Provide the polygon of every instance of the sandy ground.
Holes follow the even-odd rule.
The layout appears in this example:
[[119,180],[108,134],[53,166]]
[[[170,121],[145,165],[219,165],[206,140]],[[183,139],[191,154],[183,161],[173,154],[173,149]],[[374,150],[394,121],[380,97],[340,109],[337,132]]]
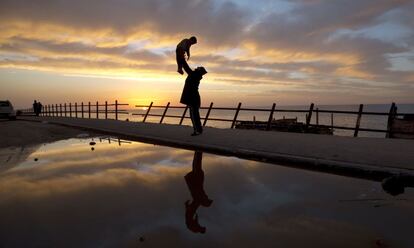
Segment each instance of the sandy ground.
[[0,120],[0,138],[1,136],[0,148],[13,147],[26,147],[38,144],[51,142],[68,138],[75,137],[80,134],[85,133],[91,133],[78,129],[72,128],[51,124],[44,122],[18,121],[12,121]]

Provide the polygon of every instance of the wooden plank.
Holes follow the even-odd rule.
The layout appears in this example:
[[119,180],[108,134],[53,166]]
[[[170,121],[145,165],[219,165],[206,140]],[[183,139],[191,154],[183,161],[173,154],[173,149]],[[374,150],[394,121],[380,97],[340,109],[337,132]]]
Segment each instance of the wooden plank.
[[67,117],[67,106],[65,102],[64,105],[64,116]]
[[316,108],[316,125],[319,125],[319,110],[320,109]]
[[180,120],[179,125],[182,125],[184,119],[187,111],[188,110],[188,106],[186,106]]
[[273,103],[272,108],[270,111],[270,112],[266,128],[266,129],[268,132],[271,128],[272,121],[273,119],[273,115],[276,107],[276,103]]
[[118,120],[118,102],[119,101],[115,100],[115,120]]
[[213,102],[211,102],[208,110],[203,123],[203,126],[205,126],[209,117],[211,110],[213,106]]
[[84,118],[84,104],[85,103],[81,102],[81,118]]
[[146,112],[146,113],[142,122],[145,122],[148,115],[149,114],[153,104],[153,102],[151,102]]
[[357,137],[358,135],[359,130],[360,126],[360,123],[362,115],[363,108],[363,104],[360,104],[357,118],[356,123],[355,129],[354,132],[354,137]]
[[233,129],[237,120],[237,119],[241,106],[242,103],[240,102],[239,101],[238,106],[236,110],[234,118],[232,122],[231,129]]
[[70,102],[69,105],[69,117],[72,117],[72,106]]
[[78,116],[77,113],[78,115],[77,106],[77,102],[75,102],[75,118],[79,117]]
[[105,119],[107,119],[108,115],[107,116],[108,112],[108,105],[106,100],[105,102]]
[[96,118],[99,119],[99,104],[97,100],[96,105]]
[[91,102],[88,102],[88,117],[90,120],[91,116]]
[[168,102],[166,106],[160,121],[159,123],[161,124],[162,123],[166,113],[167,113],[168,107],[169,109],[170,102]]
[[63,114],[62,109],[62,104],[59,104],[60,108],[60,115],[62,118]]
[[395,109],[396,107],[394,102],[392,102],[388,116],[387,125],[387,129],[386,138],[391,138],[392,136],[391,129],[392,131],[392,124],[394,117],[395,119],[395,114],[396,110]]
[[311,121],[312,114],[314,106],[314,103],[311,103],[308,114],[307,113],[306,122],[306,128],[307,130]]

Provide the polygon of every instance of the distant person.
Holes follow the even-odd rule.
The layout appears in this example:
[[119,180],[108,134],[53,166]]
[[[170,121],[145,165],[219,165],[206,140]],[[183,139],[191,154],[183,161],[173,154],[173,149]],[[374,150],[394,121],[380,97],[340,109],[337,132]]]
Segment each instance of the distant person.
[[192,201],[185,201],[185,219],[187,228],[193,232],[198,233],[206,233],[206,228],[200,225],[198,221],[198,216],[196,212],[199,206],[210,207],[213,201],[207,195],[204,190],[204,173],[202,169],[202,152],[198,151],[195,151],[193,161],[192,167],[192,171],[190,172],[184,177],[190,192],[193,199]]
[[32,107],[33,105],[33,111],[36,116],[38,116],[38,104],[36,100],[34,100]]
[[180,101],[180,103],[184,104],[188,106],[190,110],[190,115],[194,130],[194,132],[190,135],[194,136],[199,135],[204,131],[201,125],[199,110],[201,103],[200,95],[198,90],[200,82],[202,78],[207,72],[204,67],[198,67],[194,70],[191,69],[186,62],[182,65],[184,69],[188,75],[185,82]]
[[187,54],[187,60],[191,59],[190,58],[190,49],[191,45],[198,43],[196,37],[192,36],[192,37],[188,39],[184,39],[177,45],[176,50],[176,60],[178,68],[177,71],[179,73],[182,75],[184,74],[183,69],[183,65],[186,63],[185,54]]
[[43,104],[42,106],[41,102],[38,102],[37,116],[39,116],[42,112]]

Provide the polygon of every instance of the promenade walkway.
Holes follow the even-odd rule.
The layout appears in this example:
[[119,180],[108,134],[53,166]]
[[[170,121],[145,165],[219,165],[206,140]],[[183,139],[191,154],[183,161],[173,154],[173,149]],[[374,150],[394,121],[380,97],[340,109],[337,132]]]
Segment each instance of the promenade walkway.
[[20,120],[39,121],[96,131],[126,139],[193,150],[197,149],[216,154],[243,158],[272,163],[286,166],[325,172],[348,176],[364,178],[379,181],[387,177],[395,175],[405,175],[414,176],[414,140],[375,138],[358,138],[311,134],[307,134],[280,132],[270,132],[254,130],[220,129],[206,127],[204,133],[199,136],[190,136],[192,128],[188,126],[165,124],[146,123],[96,119],[89,119],[58,117],[19,117]]

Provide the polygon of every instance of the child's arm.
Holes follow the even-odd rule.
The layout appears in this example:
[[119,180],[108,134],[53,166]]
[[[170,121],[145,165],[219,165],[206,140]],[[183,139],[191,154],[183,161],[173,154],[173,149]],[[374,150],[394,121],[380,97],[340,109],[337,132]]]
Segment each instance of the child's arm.
[[190,47],[188,47],[187,51],[186,49],[187,56],[187,60],[191,59],[190,58]]

